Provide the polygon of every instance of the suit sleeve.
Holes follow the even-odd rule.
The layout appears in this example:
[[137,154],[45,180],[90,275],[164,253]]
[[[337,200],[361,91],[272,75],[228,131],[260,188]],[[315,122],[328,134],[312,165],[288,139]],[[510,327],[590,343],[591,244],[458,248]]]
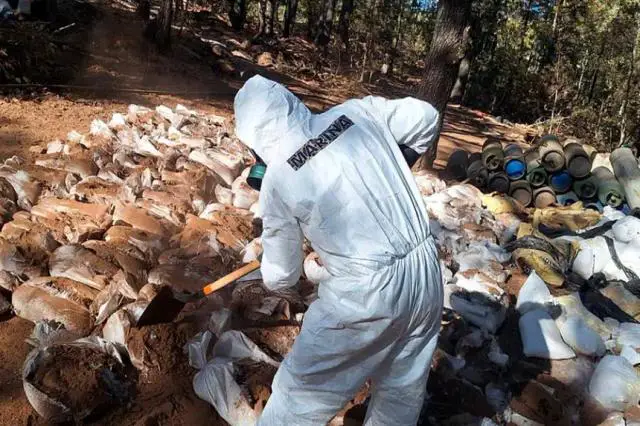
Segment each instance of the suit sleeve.
[[265,286],[272,291],[283,290],[296,284],[302,272],[303,252],[303,233],[297,220],[274,189],[268,190],[263,190],[260,195],[260,201],[263,212],[263,227],[262,236],[263,254],[261,264],[261,272]]
[[435,108],[429,103],[410,97],[394,100],[390,100],[375,96],[369,96],[362,100],[363,106],[369,110],[371,114],[379,119],[389,130],[407,158],[407,154],[412,155],[408,150],[412,151],[419,156],[426,152],[435,139],[439,122],[439,115]]

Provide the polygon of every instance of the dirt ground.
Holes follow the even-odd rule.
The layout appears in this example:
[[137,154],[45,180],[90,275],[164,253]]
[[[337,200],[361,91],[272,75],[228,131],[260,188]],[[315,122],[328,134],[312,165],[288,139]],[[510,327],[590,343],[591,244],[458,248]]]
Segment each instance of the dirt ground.
[[[234,94],[246,79],[257,72],[282,82],[303,99],[313,111],[322,111],[350,97],[381,94],[393,97],[411,93],[335,82],[331,85],[302,76],[296,78],[279,71],[277,67],[260,67],[256,64],[235,59],[233,72],[221,72],[221,63],[211,56],[211,48],[197,41],[187,32],[175,42],[172,51],[165,55],[158,54],[142,36],[143,23],[135,17],[133,4],[118,0],[108,5],[90,2],[96,10],[92,20],[76,26],[63,38],[54,40],[56,45],[65,47],[57,65],[66,67],[49,91],[38,88],[11,89],[0,95],[0,161],[14,155],[31,158],[30,148],[63,138],[72,130],[86,132],[94,118],[107,120],[114,111],[124,112],[130,102],[147,106],[183,104],[191,108],[231,118]],[[224,424],[213,408],[195,396],[190,383],[194,373],[182,360],[165,379],[173,384],[167,388],[156,376],[155,382],[139,388],[141,393],[135,403],[104,419],[104,424],[134,424],[142,426],[161,424],[184,425]],[[0,318],[0,426],[33,425],[40,422],[23,394],[21,379],[22,364],[30,348],[25,342],[33,327],[31,323],[16,317]],[[506,126],[479,112],[453,106],[447,111],[436,166],[443,167],[450,153],[459,148],[477,152],[488,135],[498,136],[506,140],[525,141],[526,130]],[[250,35],[237,34],[219,26],[201,31],[201,38],[221,40],[230,45],[244,46]]]
[[4,426],[17,425],[26,425],[35,414],[24,394],[21,376],[23,362],[31,347],[24,340],[30,335],[34,324],[17,317],[0,320],[0,425]]

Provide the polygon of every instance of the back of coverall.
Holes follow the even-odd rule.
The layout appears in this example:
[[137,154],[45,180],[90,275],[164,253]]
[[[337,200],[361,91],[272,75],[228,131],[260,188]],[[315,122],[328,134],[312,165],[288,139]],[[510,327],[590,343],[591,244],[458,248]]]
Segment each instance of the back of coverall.
[[428,373],[439,330],[443,298],[442,281],[436,249],[429,230],[427,213],[416,184],[398,145],[408,147],[420,154],[432,144],[439,116],[430,104],[414,99],[388,100],[378,97],[351,100],[320,114],[312,114],[301,101],[281,85],[259,76],[249,79],[235,98],[236,131],[239,138],[262,158],[268,166],[260,194],[260,206],[263,213],[263,244],[262,273],[265,285],[272,290],[285,289],[295,284],[301,275],[304,236],[308,239],[331,277],[319,285],[318,297],[306,312],[300,335],[275,376],[272,394],[259,421],[260,425],[318,425],[327,423],[355,394],[369,378],[373,387],[366,421],[367,425],[408,425],[416,423],[424,400]]

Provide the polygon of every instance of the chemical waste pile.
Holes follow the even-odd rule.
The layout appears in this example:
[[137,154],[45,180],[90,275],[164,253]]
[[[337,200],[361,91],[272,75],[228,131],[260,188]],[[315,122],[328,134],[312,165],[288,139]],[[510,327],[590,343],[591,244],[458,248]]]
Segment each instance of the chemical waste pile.
[[[270,395],[273,375],[298,335],[304,315],[326,273],[318,256],[305,246],[304,276],[293,289],[276,293],[265,290],[259,279],[237,283],[187,306],[173,323],[137,327],[137,321],[163,285],[177,292],[193,292],[261,255],[259,194],[245,183],[252,158],[232,133],[232,123],[220,117],[202,114],[180,106],[149,109],[132,104],[126,113],[116,114],[107,122],[95,119],[88,133],[71,132],[66,139],[33,148],[34,161],[11,157],[0,168],[0,288],[0,310],[6,315],[14,314],[35,323],[22,375],[25,394],[40,420],[48,422],[97,422],[103,424],[171,424],[162,411],[168,402],[159,400],[149,407],[140,404],[151,395],[161,395],[166,383],[180,383],[220,416],[185,417],[198,410],[185,409],[180,424],[254,424]],[[605,205],[600,213],[581,204],[527,208],[505,194],[484,194],[471,184],[448,184],[431,172],[415,172],[415,178],[430,215],[431,229],[438,243],[444,277],[445,305],[439,346],[434,357],[421,425],[497,424],[640,425],[640,323],[640,237],[640,219]],[[337,426],[361,421],[369,393],[368,383],[330,423]]]

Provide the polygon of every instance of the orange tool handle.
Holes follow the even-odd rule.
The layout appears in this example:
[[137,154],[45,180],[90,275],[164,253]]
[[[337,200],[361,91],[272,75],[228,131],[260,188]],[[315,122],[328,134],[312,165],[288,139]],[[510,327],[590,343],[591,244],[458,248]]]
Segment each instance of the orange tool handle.
[[230,284],[248,274],[254,271],[260,267],[260,260],[255,260],[217,280],[216,281],[205,286],[202,291],[203,291],[204,295],[208,295]]

